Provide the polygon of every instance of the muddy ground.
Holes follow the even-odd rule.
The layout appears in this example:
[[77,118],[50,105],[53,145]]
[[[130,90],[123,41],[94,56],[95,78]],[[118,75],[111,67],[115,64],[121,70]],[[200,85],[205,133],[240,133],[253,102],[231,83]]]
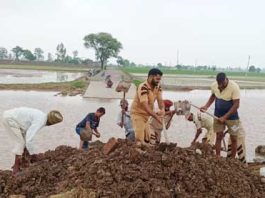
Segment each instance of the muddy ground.
[[42,198],[61,193],[68,192],[65,194],[61,194],[53,197],[145,197],[220,197],[224,198],[235,197],[256,197],[265,198],[265,184],[261,183],[261,178],[245,167],[238,160],[222,158],[218,159],[212,155],[209,149],[201,147],[200,153],[192,150],[176,147],[176,144],[167,145],[163,144],[150,148],[139,146],[125,140],[119,140],[118,146],[114,151],[107,155],[102,152],[103,143],[99,142],[94,143],[88,152],[82,151],[66,146],[60,146],[56,150],[37,155],[30,165],[17,177],[12,177],[10,171],[0,171],[0,197],[8,197],[9,195],[18,194],[28,197],[37,197]]

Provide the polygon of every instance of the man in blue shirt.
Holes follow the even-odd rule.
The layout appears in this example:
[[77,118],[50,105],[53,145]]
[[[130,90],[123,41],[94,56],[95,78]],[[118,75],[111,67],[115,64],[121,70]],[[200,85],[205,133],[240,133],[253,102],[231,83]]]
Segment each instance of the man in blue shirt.
[[[99,125],[100,119],[105,113],[105,108],[101,107],[94,113],[89,113],[76,127],[76,132],[79,136],[83,130],[88,130],[98,138],[100,137],[100,134],[97,129]],[[80,136],[80,149],[88,150],[88,141],[82,141]]]
[[214,115],[219,119],[214,119],[214,131],[217,135],[216,142],[216,155],[220,157],[221,146],[221,142],[224,136],[224,132],[226,127],[228,128],[228,133],[230,134],[231,142],[231,157],[235,158],[237,150],[237,137],[243,128],[238,114],[238,110],[240,102],[240,89],[236,82],[232,81],[227,78],[225,73],[218,73],[216,77],[216,82],[213,83],[211,87],[211,95],[208,101],[200,110],[205,111],[210,107],[213,102],[215,102],[215,108]]
[[129,105],[127,100],[126,99],[122,99],[120,102],[120,105],[122,110],[123,111],[119,112],[117,119],[117,123],[122,129],[124,126],[125,130],[125,135],[126,139],[132,140],[133,141],[135,140],[135,136],[132,124],[130,112],[128,111],[128,107]]

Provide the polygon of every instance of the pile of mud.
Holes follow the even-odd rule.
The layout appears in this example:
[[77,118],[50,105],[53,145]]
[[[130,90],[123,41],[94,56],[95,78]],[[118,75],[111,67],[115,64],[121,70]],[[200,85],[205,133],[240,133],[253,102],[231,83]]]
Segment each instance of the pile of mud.
[[[10,195],[19,194],[28,197],[46,197],[64,192],[70,193],[82,193],[77,196],[70,195],[69,197],[159,197],[248,197],[265,197],[265,185],[261,183],[260,177],[253,174],[237,160],[222,158],[218,159],[214,156],[203,152],[199,154],[191,150],[176,147],[176,144],[167,145],[163,144],[150,148],[135,145],[131,142],[124,140],[118,140],[118,145],[116,149],[108,155],[104,155],[102,151],[103,143],[98,143],[93,145],[88,152],[82,151],[66,146],[61,146],[52,151],[37,155],[34,162],[29,167],[24,169],[22,174],[15,178],[11,176],[11,171],[0,171],[0,197],[7,197]],[[56,197],[68,197],[66,193],[61,196],[53,196]]]

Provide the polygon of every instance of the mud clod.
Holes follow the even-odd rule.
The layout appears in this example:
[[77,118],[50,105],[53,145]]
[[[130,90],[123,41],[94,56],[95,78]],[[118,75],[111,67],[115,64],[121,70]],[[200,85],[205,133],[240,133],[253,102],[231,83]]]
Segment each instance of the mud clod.
[[41,198],[53,196],[53,198],[68,197],[91,197],[95,198],[102,197],[128,197],[132,198],[155,197],[155,198],[174,197],[186,198],[191,197],[197,198],[202,197],[265,197],[265,186],[260,177],[253,174],[250,169],[245,167],[238,161],[233,159],[217,158],[206,150],[203,150],[201,155],[179,147],[174,144],[169,145],[161,144],[150,148],[136,145],[129,141],[118,139],[114,150],[107,155],[103,153],[104,144],[99,142],[91,144],[89,152],[82,151],[66,146],[61,146],[52,151],[36,155],[32,164],[23,170],[23,174],[15,178],[11,176],[11,171],[0,171],[0,197],[6,198],[12,195],[23,195],[29,198],[37,197]]

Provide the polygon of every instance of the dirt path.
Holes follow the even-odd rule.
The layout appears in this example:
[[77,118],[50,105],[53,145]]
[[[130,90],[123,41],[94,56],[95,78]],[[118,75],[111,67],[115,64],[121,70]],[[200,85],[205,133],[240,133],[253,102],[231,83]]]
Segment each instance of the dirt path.
[[[129,80],[127,75],[122,72],[123,71],[117,70],[106,70],[104,76],[102,76],[102,72],[97,75],[91,79],[90,84],[87,89],[83,97],[86,98],[95,98],[114,99],[119,99],[123,97],[123,93],[119,93],[115,91],[115,89],[118,83],[122,78],[123,75],[124,79]],[[128,92],[127,94],[126,92],[126,97],[127,99],[131,99],[134,97],[136,88],[134,84],[131,84],[131,86]],[[106,75],[111,75],[111,80],[112,80],[114,84],[113,84],[112,88],[106,88],[106,85],[104,81]]]

